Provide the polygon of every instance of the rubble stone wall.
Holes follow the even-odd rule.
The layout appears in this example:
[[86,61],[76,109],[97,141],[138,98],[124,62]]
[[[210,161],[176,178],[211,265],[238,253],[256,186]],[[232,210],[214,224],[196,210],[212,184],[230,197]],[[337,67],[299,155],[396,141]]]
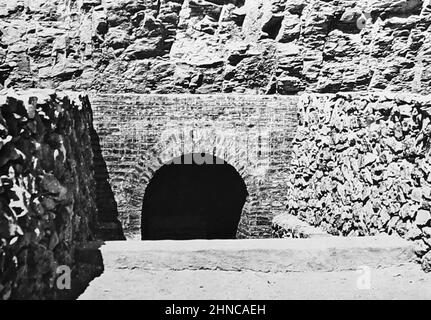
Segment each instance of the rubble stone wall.
[[431,239],[431,96],[420,96],[396,94],[365,94],[309,95],[302,96],[298,106],[299,124],[296,136],[292,146],[292,159],[289,164],[288,195],[288,212],[332,234],[348,236],[375,235],[380,233],[397,234],[416,242],[416,251],[420,257],[425,256],[424,263],[430,271]]
[[170,0],[0,0],[0,87],[31,87],[54,88],[80,91],[87,90],[109,93],[124,92],[147,93],[209,93],[218,92],[295,94],[301,92],[335,93],[340,91],[385,90],[429,93],[431,88],[431,4],[428,0]]
[[92,233],[90,229],[94,225],[96,214],[95,195],[92,162],[93,157],[89,131],[92,120],[88,100],[85,96],[68,96],[45,91],[36,91],[22,93],[0,92],[0,300],[13,298],[28,299],[54,298],[60,293],[56,289],[56,279],[64,270],[57,274],[57,266],[68,265],[74,273],[74,247],[91,239]]
[[[95,166],[106,166],[111,187],[97,190],[101,199],[109,199],[110,193],[114,193],[117,204],[119,218],[126,238],[140,239],[142,204],[146,187],[156,171],[166,163],[179,156],[192,153],[204,153],[216,156],[234,167],[244,180],[249,194],[240,220],[238,238],[262,238],[271,236],[271,220],[278,213],[284,212],[287,203],[286,192],[286,184],[291,142],[296,132],[298,98],[289,96],[197,95],[186,94],[174,95],[114,95],[104,94],[90,96],[94,113],[94,127],[100,139],[100,149],[105,163],[95,162]],[[108,209],[103,209],[99,221],[108,222],[112,219],[112,215],[104,216]]]

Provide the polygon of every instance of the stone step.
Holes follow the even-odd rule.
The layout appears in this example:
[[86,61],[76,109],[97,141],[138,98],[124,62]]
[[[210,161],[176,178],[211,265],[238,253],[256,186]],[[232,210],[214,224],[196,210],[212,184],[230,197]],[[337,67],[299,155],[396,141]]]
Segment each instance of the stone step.
[[278,237],[285,238],[304,238],[325,237],[332,236],[321,229],[310,225],[306,222],[301,220],[297,217],[289,214],[284,213],[274,217],[272,221],[273,228],[275,231]]
[[201,240],[179,241],[112,241],[91,243],[79,249],[78,256],[80,260],[88,263],[96,259],[103,259],[104,270],[132,269],[137,270],[210,270],[237,271],[280,272],[332,271],[349,270],[356,270],[364,266],[374,268],[397,266],[412,262],[415,258],[413,244],[395,236],[359,237],[333,237],[301,239],[258,239],[236,240]]

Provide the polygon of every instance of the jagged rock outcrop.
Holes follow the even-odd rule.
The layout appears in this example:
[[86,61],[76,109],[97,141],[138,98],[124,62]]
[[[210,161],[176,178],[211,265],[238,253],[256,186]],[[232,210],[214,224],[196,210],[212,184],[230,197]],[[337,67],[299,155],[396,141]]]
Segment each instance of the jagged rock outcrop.
[[39,87],[110,92],[164,93],[181,92],[205,93],[216,92],[234,92],[295,94],[303,91],[329,93],[341,91],[385,90],[429,93],[431,86],[431,5],[428,0],[363,0],[359,1],[289,0],[110,0],[38,1],[0,0],[0,87]]
[[0,300],[9,298],[32,299],[55,298],[58,293],[55,280],[59,275],[56,268],[61,265],[69,266],[74,273],[74,248],[92,237],[91,229],[96,220],[95,187],[93,168],[93,158],[89,130],[92,118],[88,100],[85,96],[70,97],[52,92],[36,91],[17,94],[12,92],[1,92],[0,97],[0,272]]

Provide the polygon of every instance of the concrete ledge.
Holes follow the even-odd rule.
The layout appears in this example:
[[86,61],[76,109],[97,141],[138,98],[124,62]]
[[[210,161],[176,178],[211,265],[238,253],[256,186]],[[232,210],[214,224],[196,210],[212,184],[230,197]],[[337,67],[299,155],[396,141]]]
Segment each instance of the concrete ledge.
[[112,269],[175,270],[209,270],[275,272],[335,271],[342,270],[355,270],[363,266],[374,268],[396,266],[412,262],[415,258],[413,244],[395,236],[381,236],[377,237],[328,237],[304,239],[263,239],[241,240],[203,240],[181,241],[111,241],[103,243],[93,243],[81,249],[79,256],[84,259],[94,257],[101,254],[105,270]]

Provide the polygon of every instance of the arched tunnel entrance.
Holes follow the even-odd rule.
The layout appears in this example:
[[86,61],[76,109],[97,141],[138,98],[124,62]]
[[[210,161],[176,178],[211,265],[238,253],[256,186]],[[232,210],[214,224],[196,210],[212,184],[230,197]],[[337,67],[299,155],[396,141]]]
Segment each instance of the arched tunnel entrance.
[[188,154],[174,159],[159,169],[151,180],[146,189],[143,202],[141,226],[143,240],[162,240],[166,239],[177,240],[200,239],[235,239],[242,210],[248,194],[245,183],[235,168],[217,157],[206,154]]

